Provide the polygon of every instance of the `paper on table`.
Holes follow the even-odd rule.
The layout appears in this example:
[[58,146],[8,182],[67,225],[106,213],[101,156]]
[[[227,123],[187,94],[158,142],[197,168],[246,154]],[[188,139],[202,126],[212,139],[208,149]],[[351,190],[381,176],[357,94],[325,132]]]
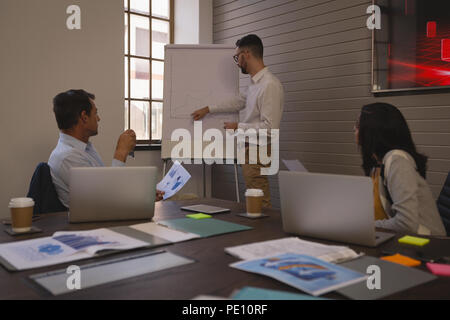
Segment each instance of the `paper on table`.
[[132,228],[145,233],[153,235],[166,240],[174,243],[179,242],[185,241],[196,238],[200,238],[200,236],[196,234],[187,232],[177,231],[179,230],[170,229],[167,227],[154,223],[146,223],[130,226]]
[[303,240],[295,237],[288,237],[269,241],[257,242],[239,246],[225,248],[225,251],[233,256],[243,260],[250,260],[268,257],[288,252],[313,256],[325,261],[336,263],[353,259],[359,256],[356,252],[349,248],[344,246],[330,246]]
[[325,298],[320,298],[309,295],[288,292],[282,291],[265,289],[261,288],[253,287],[246,287],[234,292],[231,297],[234,300],[259,300],[257,301],[264,300],[329,300]]
[[163,201],[171,197],[177,193],[189,180],[191,176],[181,164],[176,160],[173,165],[162,181],[157,184],[157,189],[160,191],[164,191],[165,193],[163,197]]
[[284,160],[283,158],[283,162],[288,169],[289,171],[308,172],[308,171],[299,160]]
[[54,236],[4,244],[0,245],[0,255],[18,270],[22,270],[52,265],[72,261],[88,258],[94,256],[96,252],[107,249],[122,250],[143,247],[147,245],[145,242],[122,235],[106,229],[98,229],[98,230],[74,232],[56,232]]
[[261,259],[249,260],[230,264],[231,267],[246,271],[260,274],[268,276],[315,296],[330,292],[349,285],[364,281],[367,277],[366,275],[334,264],[329,263],[311,256],[291,253],[278,255]]
[[78,252],[84,251],[92,255],[101,250],[127,250],[142,247],[148,245],[148,243],[113,231],[105,228],[99,229],[86,231],[68,232],[58,232],[54,233],[52,238],[70,247]]

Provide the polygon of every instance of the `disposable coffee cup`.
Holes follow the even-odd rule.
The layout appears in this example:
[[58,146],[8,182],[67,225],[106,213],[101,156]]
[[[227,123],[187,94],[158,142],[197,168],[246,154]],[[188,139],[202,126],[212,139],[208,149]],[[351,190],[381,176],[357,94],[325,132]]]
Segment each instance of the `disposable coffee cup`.
[[262,201],[264,196],[264,192],[260,189],[247,189],[245,195],[246,197],[247,215],[253,217],[257,217],[262,215]]
[[21,233],[30,231],[32,224],[33,211],[35,203],[33,199],[29,198],[12,198],[9,203],[10,213],[11,211],[12,230],[17,233]]

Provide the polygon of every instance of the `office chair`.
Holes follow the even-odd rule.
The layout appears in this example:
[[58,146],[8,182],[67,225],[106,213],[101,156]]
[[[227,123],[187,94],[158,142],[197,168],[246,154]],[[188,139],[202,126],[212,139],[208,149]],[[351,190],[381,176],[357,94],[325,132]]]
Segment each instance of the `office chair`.
[[437,202],[437,206],[441,217],[445,228],[446,230],[447,236],[450,236],[450,172],[449,172],[441,192],[438,198]]
[[34,199],[35,203],[34,211],[34,215],[46,213],[67,211],[68,210],[60,201],[56,192],[56,190],[51,177],[50,168],[47,163],[41,162],[43,163],[39,163],[35,170],[31,180],[27,197]]

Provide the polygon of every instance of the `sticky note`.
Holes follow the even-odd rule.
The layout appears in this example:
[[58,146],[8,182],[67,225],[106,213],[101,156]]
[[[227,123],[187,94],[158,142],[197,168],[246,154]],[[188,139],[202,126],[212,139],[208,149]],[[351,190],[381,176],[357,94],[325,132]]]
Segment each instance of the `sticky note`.
[[397,241],[400,243],[409,244],[417,246],[423,246],[429,243],[431,241],[428,239],[423,238],[408,236],[406,236],[401,238]]
[[400,254],[394,254],[396,255],[382,257],[381,259],[387,261],[388,261],[406,266],[411,267],[415,267],[420,265],[422,263],[419,261]]
[[450,265],[446,264],[427,263],[427,268],[434,274],[438,276],[450,276]]
[[198,214],[190,214],[186,215],[186,217],[198,220],[203,219],[211,218],[211,216],[206,214],[200,213],[196,213]]

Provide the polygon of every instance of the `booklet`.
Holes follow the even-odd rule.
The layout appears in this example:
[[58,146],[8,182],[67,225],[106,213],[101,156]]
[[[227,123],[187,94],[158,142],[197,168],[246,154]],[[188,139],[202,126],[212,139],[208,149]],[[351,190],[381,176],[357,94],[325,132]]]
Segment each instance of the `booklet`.
[[261,274],[271,277],[296,288],[314,296],[318,296],[331,291],[363,281],[367,279],[367,275],[336,265],[329,263],[311,256],[288,253],[267,258],[240,262],[229,265],[232,267],[245,271]]
[[123,235],[108,229],[95,229],[97,230],[68,232],[57,232],[51,237],[47,237],[30,240],[9,243],[0,245],[0,256],[18,270],[23,270],[41,267],[88,258],[95,256],[97,252],[105,250],[125,250],[138,248],[148,246],[146,242]]
[[176,160],[173,165],[162,181],[157,184],[157,189],[166,192],[163,197],[163,201],[175,195],[178,191],[182,189],[184,185],[188,182],[191,177],[190,173]]

